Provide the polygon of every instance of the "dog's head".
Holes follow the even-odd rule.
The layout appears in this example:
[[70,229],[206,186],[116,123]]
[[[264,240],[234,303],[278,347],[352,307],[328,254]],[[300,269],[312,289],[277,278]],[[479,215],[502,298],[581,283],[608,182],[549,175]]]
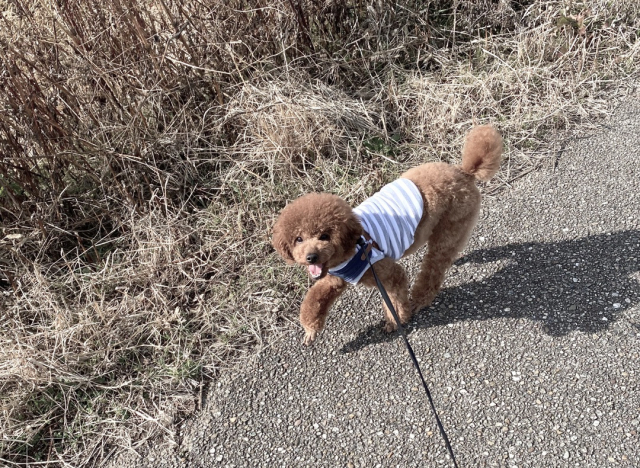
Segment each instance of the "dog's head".
[[290,265],[295,263],[306,266],[312,279],[320,279],[327,274],[328,269],[336,266],[350,258],[355,252],[356,243],[363,231],[361,224],[349,205],[338,196],[324,193],[313,193],[298,198],[283,209],[273,229],[273,246]]

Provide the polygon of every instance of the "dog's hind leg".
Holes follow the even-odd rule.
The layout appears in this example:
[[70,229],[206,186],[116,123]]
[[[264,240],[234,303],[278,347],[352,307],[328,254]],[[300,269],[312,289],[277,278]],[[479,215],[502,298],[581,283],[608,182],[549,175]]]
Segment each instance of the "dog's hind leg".
[[453,223],[447,220],[440,222],[433,231],[428,241],[428,250],[422,261],[421,269],[412,287],[410,305],[412,314],[431,304],[438,293],[445,277],[446,272],[464,248],[476,222],[477,214],[473,214],[464,220],[457,220]]

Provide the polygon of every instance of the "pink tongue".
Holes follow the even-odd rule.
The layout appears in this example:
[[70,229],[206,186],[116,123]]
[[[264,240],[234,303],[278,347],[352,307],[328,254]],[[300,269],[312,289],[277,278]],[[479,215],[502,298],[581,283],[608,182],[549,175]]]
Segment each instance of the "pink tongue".
[[312,276],[317,276],[321,274],[322,270],[322,265],[314,264],[308,266],[308,269]]

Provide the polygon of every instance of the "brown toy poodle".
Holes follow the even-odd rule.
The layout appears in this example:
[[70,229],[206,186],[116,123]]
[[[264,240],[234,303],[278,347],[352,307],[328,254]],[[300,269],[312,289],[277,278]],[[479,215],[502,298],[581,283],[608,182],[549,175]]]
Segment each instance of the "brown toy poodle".
[[[354,209],[338,196],[325,193],[312,193],[298,198],[283,209],[274,227],[273,246],[288,263],[304,265],[315,281],[301,304],[300,321],[305,331],[304,344],[311,345],[323,327],[330,307],[350,283],[376,287],[367,259],[369,255],[378,276],[385,287],[402,323],[408,322],[414,312],[429,305],[439,291],[447,270],[465,246],[479,214],[481,196],[475,184],[476,179],[487,181],[499,170],[502,149],[502,137],[492,126],[477,126],[466,136],[461,165],[430,163],[413,168]],[[415,252],[426,243],[428,248],[409,298],[407,273],[396,261]],[[397,327],[388,309],[383,305],[386,321],[385,330],[391,332]],[[357,245],[362,236],[367,245]]]

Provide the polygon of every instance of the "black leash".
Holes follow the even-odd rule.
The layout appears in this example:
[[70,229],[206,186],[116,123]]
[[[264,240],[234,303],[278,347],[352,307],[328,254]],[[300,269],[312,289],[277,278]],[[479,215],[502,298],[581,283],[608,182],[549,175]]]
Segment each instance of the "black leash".
[[[370,260],[369,251],[366,255],[378,288],[384,301],[391,312],[393,317],[396,322],[397,326],[400,331],[409,354],[418,373],[429,401],[439,429],[452,460],[455,467],[459,468],[454,455],[450,442],[438,415],[430,392],[412,348],[409,343],[407,337],[406,332],[400,321],[396,311],[386,291],[375,272]],[[358,246],[363,246],[367,244],[361,237],[358,241]]]

